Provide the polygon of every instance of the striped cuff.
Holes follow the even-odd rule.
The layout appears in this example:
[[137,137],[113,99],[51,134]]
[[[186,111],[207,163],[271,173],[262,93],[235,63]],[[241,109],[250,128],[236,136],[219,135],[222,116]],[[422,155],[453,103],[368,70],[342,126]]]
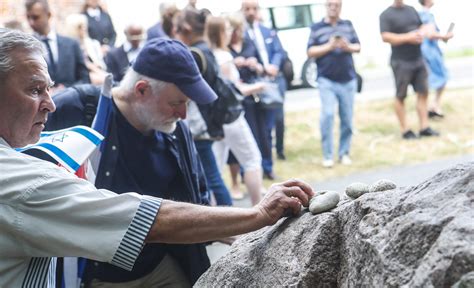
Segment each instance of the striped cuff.
[[150,197],[143,197],[142,201],[139,206],[135,215],[115,254],[110,263],[126,270],[131,271],[138,256],[143,248],[145,239],[150,230],[159,211],[162,199]]

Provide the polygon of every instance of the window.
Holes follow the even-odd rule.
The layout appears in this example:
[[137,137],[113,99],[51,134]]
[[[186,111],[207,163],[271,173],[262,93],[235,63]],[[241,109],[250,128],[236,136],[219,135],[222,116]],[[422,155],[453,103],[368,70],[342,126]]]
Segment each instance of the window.
[[318,4],[313,4],[311,5],[302,5],[288,6],[274,7],[260,10],[260,14],[262,21],[265,26],[270,27],[278,31],[283,30],[295,29],[299,28],[310,27],[312,23],[319,21],[325,14],[324,5]]
[[306,27],[311,25],[311,17],[310,13],[309,5],[300,5],[298,6],[275,7],[271,9],[273,16],[274,23],[277,30],[282,30],[300,28]]
[[262,24],[266,27],[271,27],[274,29],[276,28],[274,27],[271,15],[270,8],[266,8],[268,9],[261,9],[260,11],[260,15],[262,22]]

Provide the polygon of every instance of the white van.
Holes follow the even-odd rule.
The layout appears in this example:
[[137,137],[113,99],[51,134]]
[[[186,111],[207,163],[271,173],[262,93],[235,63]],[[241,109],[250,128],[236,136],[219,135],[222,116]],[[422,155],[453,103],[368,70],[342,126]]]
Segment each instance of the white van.
[[313,59],[307,59],[307,44],[310,33],[310,28],[313,23],[318,22],[327,14],[324,5],[325,1],[317,0],[308,1],[288,0],[260,0],[259,2],[261,9],[261,17],[264,25],[272,28],[277,32],[281,42],[289,57],[293,63],[294,73],[293,87],[316,87],[316,65]]

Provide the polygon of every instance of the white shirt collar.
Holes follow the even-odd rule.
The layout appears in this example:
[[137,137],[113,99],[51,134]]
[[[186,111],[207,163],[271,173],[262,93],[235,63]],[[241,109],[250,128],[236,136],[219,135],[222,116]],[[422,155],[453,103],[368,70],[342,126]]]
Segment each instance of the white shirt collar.
[[259,30],[259,22],[258,21],[254,21],[252,24],[252,27],[254,30],[257,29]]
[[35,32],[36,37],[41,40],[45,39],[45,37],[50,41],[57,42],[57,32],[56,34],[55,30],[51,29],[49,33],[46,35],[40,35],[40,34]]
[[144,45],[144,41],[142,41],[136,49],[132,51],[132,46],[130,42],[126,41],[125,41],[123,45],[123,48],[126,53],[132,52],[135,51],[140,51]]
[[87,12],[87,14],[91,17],[100,17],[101,13],[101,10],[98,8],[88,8],[86,12]]
[[137,49],[132,50],[132,45],[130,44],[131,43],[127,41],[123,44],[123,48],[127,55],[127,56],[129,63],[132,63],[138,55],[140,51],[144,45],[144,41],[142,41]]
[[41,40],[47,37],[50,46],[54,61],[57,63],[59,55],[58,47],[57,34],[55,30],[51,29],[51,30],[46,36],[35,33],[37,38]]
[[48,34],[47,36],[50,41],[57,42],[57,33],[53,30],[51,30]]

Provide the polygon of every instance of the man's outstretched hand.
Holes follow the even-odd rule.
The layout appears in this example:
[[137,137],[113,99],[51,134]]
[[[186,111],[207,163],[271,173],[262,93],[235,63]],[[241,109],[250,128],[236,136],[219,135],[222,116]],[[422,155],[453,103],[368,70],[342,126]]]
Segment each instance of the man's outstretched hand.
[[301,210],[301,206],[307,207],[309,203],[309,199],[314,195],[313,189],[306,183],[300,180],[294,179],[283,182],[274,184],[269,188],[267,193],[260,203],[255,206],[255,209],[258,209],[267,225],[272,225],[289,212],[295,215],[299,214]]

